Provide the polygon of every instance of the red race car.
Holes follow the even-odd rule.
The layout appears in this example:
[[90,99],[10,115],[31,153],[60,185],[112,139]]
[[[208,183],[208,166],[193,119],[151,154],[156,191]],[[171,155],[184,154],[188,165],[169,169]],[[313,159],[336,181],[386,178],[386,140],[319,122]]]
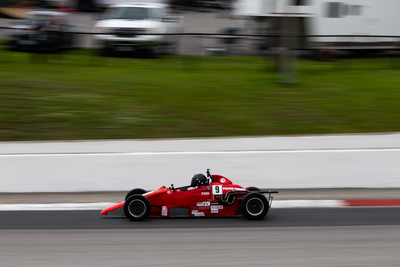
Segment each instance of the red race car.
[[[272,202],[272,193],[278,193],[278,191],[262,191],[255,187],[244,188],[231,182],[228,178],[220,175],[211,175],[209,170],[207,170],[207,177],[202,174],[196,174],[192,179],[190,186],[176,188],[172,185],[168,188],[163,186],[154,191],[148,192],[139,188],[131,190],[126,196],[125,201],[105,209],[101,213],[101,215],[124,215],[133,221],[138,221],[143,220],[150,216],[175,217],[192,217],[203,216],[207,217],[224,216],[234,216],[242,214],[247,218],[251,220],[258,220],[264,218],[268,212]],[[263,195],[268,193],[268,198]]]

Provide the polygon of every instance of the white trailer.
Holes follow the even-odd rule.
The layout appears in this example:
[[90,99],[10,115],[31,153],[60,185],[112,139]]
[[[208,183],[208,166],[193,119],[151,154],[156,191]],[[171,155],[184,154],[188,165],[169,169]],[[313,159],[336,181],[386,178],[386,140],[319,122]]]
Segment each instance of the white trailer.
[[[400,37],[400,0],[236,0],[233,10],[233,14],[245,18],[249,18],[253,23],[253,28],[262,28],[266,34],[270,33],[297,34],[315,36],[307,38],[303,44],[306,44],[307,48],[322,49],[334,49],[343,50],[362,49],[366,50],[377,49],[383,50],[397,48],[399,47],[399,39],[394,36]],[[342,37],[327,37],[325,35],[342,35]],[[391,38],[373,37],[371,36],[392,36]],[[371,37],[356,37],[361,35],[369,36]],[[326,37],[315,37],[316,35],[320,36],[323,35]],[[353,37],[343,37],[344,35]]]

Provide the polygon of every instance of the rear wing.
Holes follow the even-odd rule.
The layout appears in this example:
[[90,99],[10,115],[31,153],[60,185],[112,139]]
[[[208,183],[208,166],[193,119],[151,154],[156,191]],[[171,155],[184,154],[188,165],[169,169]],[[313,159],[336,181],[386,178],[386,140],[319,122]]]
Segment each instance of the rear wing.
[[[279,191],[275,190],[261,190],[257,192],[265,195],[264,196],[266,196],[269,203],[269,204],[270,209],[272,204],[273,198],[272,194],[277,193],[279,193]],[[268,198],[266,195],[266,194],[268,194]]]

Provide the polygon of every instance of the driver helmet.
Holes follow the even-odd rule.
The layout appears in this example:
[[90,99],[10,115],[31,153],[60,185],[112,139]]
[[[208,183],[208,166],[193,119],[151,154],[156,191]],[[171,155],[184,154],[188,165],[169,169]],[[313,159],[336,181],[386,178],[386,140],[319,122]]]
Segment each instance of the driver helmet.
[[204,185],[206,184],[207,180],[205,176],[206,175],[200,174],[195,174],[192,179],[191,182],[191,186],[195,186]]

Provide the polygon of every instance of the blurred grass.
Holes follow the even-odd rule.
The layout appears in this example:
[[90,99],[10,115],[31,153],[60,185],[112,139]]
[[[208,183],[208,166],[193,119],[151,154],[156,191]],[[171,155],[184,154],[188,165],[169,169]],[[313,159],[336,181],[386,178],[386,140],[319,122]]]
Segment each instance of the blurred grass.
[[320,62],[300,59],[297,63],[299,70],[296,84],[290,85],[279,84],[277,74],[273,72],[274,62],[271,58],[221,57],[206,58],[166,57],[151,59],[129,58],[105,58],[92,56],[89,51],[77,51],[62,56],[52,55],[46,59],[41,56],[0,50],[0,141],[44,140],[163,138],[269,135],[387,132],[400,130],[400,59],[381,58],[359,59],[343,59],[336,62]]

